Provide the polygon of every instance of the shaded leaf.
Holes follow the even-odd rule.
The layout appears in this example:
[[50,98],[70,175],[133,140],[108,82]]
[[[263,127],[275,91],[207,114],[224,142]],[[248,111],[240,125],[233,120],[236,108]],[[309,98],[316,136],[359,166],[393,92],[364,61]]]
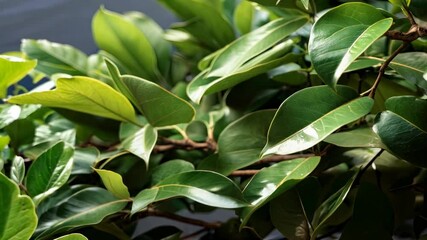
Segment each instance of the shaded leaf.
[[25,53],[29,57],[33,59],[37,59],[37,63],[36,70],[41,72],[49,76],[58,73],[62,73],[72,75],[86,75],[87,71],[88,59],[87,55],[75,48],[69,45],[56,43],[45,40],[41,40],[23,39],[21,46],[21,51]]
[[68,231],[75,228],[99,223],[106,217],[123,209],[129,200],[117,200],[111,193],[104,189],[96,187],[90,187],[77,192],[65,199],[58,205],[50,209],[39,218],[39,224],[35,233],[36,239],[45,239],[57,233]]
[[152,185],[156,185],[161,181],[173,175],[185,172],[193,171],[195,169],[194,168],[193,164],[187,161],[183,160],[170,160],[153,169],[151,176],[151,181]]
[[406,53],[402,53],[397,55],[390,64],[389,66],[398,72],[402,77],[418,86],[426,91],[427,91],[427,79],[425,79],[423,75],[427,73],[427,53],[423,52],[410,52]]
[[161,181],[156,185],[151,188],[141,191],[135,198],[133,203],[131,212],[133,214],[144,209],[150,204],[154,202],[175,197],[186,197],[205,205],[222,208],[238,208],[246,205],[239,188],[229,179],[217,173],[208,171],[190,171],[173,175]]
[[129,199],[130,195],[128,189],[124,184],[121,175],[112,171],[101,169],[94,169],[98,174],[100,176],[103,183],[106,188],[110,192],[116,197],[122,199]]
[[268,132],[268,140],[262,154],[264,156],[271,154],[277,154],[284,155],[293,153],[304,150],[315,145],[339,128],[360,118],[369,113],[373,105],[373,99],[366,97],[359,98],[357,92],[350,88],[345,86],[336,86],[336,92],[326,86],[318,86],[303,89],[288,97],[282,104],[277,111],[273,119]]
[[121,94],[109,86],[95,79],[87,77],[73,77],[69,78],[61,78],[57,80],[57,88],[51,91],[37,92],[31,92],[12,97],[6,100],[11,103],[22,104],[41,104],[50,107],[55,107],[67,109],[122,121],[134,123],[136,122],[135,112],[130,102]]
[[100,160],[100,153],[98,149],[94,147],[89,147],[85,148],[75,148],[73,159],[73,166],[71,174],[90,174],[93,172],[93,168],[92,168],[97,161]]
[[243,196],[251,205],[242,209],[239,215],[240,215],[242,222],[241,227],[245,226],[251,215],[259,208],[279,195],[291,189],[300,181],[308,176],[316,167],[320,161],[320,157],[311,157],[309,158],[303,158],[277,163],[267,168],[263,169],[255,175],[254,175],[243,191]]
[[335,133],[330,135],[324,139],[325,142],[333,144],[337,146],[344,147],[355,147],[378,148],[382,148],[383,144],[377,134],[370,128],[359,128],[348,131]]
[[59,142],[41,154],[31,165],[28,171],[26,182],[26,186],[29,193],[33,198],[36,204],[37,204],[65,184],[71,173],[73,162],[72,155],[73,157],[73,149],[69,147],[65,146],[64,142]]
[[339,78],[351,63],[390,28],[393,21],[390,17],[386,19],[380,10],[368,4],[360,3],[346,3],[334,8],[326,13],[314,24],[309,43],[309,49],[310,55],[314,68],[318,74],[326,84],[335,89]]
[[1,189],[0,196],[0,240],[23,239],[30,239],[37,225],[37,217],[34,205],[31,199],[25,195],[20,195],[18,186],[4,175],[0,172],[0,185]]
[[147,124],[142,128],[129,137],[125,139],[122,143],[122,147],[126,150],[137,156],[141,158],[145,161],[147,168],[149,165],[149,161],[151,153],[156,143],[157,139],[157,130],[152,127],[151,125]]
[[246,34],[259,27],[264,23],[268,22],[269,15],[267,11],[254,4],[250,2],[245,0],[246,1],[241,1],[234,11],[234,22],[236,27],[239,31],[241,35]]
[[10,138],[10,146],[16,150],[18,152],[19,152],[19,148],[23,146],[23,145],[30,144],[34,140],[35,134],[35,126],[34,122],[29,119],[25,118],[27,119],[19,119],[13,122],[6,127],[5,126],[5,131],[6,131]]
[[36,65],[38,61],[32,60],[27,60],[17,57],[8,56],[4,55],[0,55],[0,98],[4,98],[6,96],[8,87],[18,82],[32,70]]

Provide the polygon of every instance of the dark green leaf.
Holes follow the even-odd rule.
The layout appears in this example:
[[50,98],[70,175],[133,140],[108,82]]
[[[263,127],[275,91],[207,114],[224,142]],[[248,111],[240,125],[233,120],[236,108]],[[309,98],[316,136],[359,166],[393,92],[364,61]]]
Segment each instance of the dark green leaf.
[[381,11],[373,6],[362,3],[347,3],[334,8],[326,13],[314,24],[309,43],[309,51],[314,68],[326,84],[335,89],[338,80],[342,74],[358,56],[359,56],[391,27],[393,19],[389,18],[386,19]]
[[170,160],[153,169],[153,171],[151,175],[151,181],[152,185],[156,185],[163,180],[170,176],[180,173],[192,171],[194,170],[194,166],[190,162],[183,160]]
[[244,198],[251,204],[249,207],[243,208],[240,214],[242,221],[241,227],[245,226],[251,215],[259,208],[279,195],[289,190],[293,187],[300,181],[308,176],[316,167],[320,161],[320,157],[312,157],[310,158],[302,158],[278,163],[263,169],[252,178],[243,191]]
[[393,60],[389,66],[398,72],[402,77],[418,86],[427,91],[427,79],[423,76],[427,71],[427,53],[423,52],[410,52],[406,53],[402,53],[396,56]]
[[73,166],[71,174],[90,174],[93,172],[93,168],[92,168],[96,162],[100,160],[100,153],[98,149],[94,147],[90,147],[86,148],[75,148],[73,160]]
[[5,129],[10,138],[10,144],[16,151],[20,147],[24,145],[29,144],[34,140],[35,134],[35,125],[32,120],[26,119],[19,119],[8,125]]
[[4,175],[0,172],[0,185],[1,189],[0,196],[0,240],[22,239],[23,240],[30,239],[37,225],[37,218],[34,205],[30,198],[25,195],[20,195],[18,186]]

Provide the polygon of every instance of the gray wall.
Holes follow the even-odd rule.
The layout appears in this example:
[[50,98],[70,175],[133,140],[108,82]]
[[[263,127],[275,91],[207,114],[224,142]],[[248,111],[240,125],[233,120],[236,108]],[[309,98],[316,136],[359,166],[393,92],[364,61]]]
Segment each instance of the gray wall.
[[74,46],[82,50],[87,53],[93,53],[97,49],[93,41],[91,30],[91,20],[94,13],[96,12],[100,5],[104,5],[106,9],[118,12],[122,12],[135,10],[143,12],[154,19],[162,26],[166,28],[174,21],[174,17],[154,0],[0,0],[0,53],[8,51],[14,51],[19,50],[20,41],[24,38],[41,39],[46,39],[50,41],[69,44]]

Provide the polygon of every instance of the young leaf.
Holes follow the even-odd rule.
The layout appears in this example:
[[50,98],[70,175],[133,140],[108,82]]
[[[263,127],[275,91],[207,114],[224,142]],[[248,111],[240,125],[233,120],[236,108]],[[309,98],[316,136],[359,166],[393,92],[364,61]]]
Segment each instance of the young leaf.
[[394,20],[390,18],[385,18],[382,12],[373,6],[362,3],[347,3],[334,8],[326,13],[314,24],[310,38],[309,45],[310,56],[315,70],[327,85],[335,89],[339,78],[351,63],[390,28]]
[[72,75],[86,75],[88,70],[87,68],[88,64],[88,58],[86,54],[75,48],[69,45],[56,43],[45,40],[41,40],[23,39],[21,47],[21,51],[25,53],[29,57],[33,59],[37,59],[38,61],[36,69],[37,70],[49,76],[58,73],[62,73]]
[[[394,97],[386,101],[386,107],[388,110],[377,115],[373,129],[379,136],[384,145],[394,154],[398,157],[408,161],[416,165],[423,167],[427,167],[427,163],[425,160],[424,155],[427,139],[427,124],[425,120],[427,117],[427,100],[409,96],[405,96],[401,97]],[[399,142],[395,140],[399,138]]]
[[350,123],[360,118],[369,113],[374,103],[372,99],[367,97],[359,98],[357,92],[350,88],[345,86],[336,86],[336,92],[326,86],[317,86],[303,89],[292,95],[284,101],[277,111],[273,119],[268,132],[268,138],[267,143],[262,152],[263,157],[270,154],[277,154],[284,155],[293,153],[304,150],[317,144],[343,125]]
[[89,239],[84,236],[84,235],[76,233],[71,233],[73,234],[68,234],[64,236],[58,237],[60,238],[56,238],[53,240],[87,240]]
[[239,215],[240,215],[242,222],[241,227],[245,226],[251,215],[259,208],[279,195],[289,190],[293,187],[300,181],[308,176],[316,167],[320,161],[320,157],[311,157],[309,158],[303,158],[282,162],[275,164],[270,167],[262,169],[260,172],[254,175],[243,191],[243,196],[251,205],[242,209]]
[[151,125],[147,124],[142,128],[129,137],[125,139],[122,143],[122,147],[126,150],[137,156],[141,158],[145,161],[147,168],[149,165],[149,159],[152,151],[156,143],[157,139],[157,130],[152,127]]
[[104,185],[107,189],[110,192],[116,197],[120,199],[129,199],[130,195],[128,189],[124,183],[123,182],[121,175],[112,171],[100,169],[94,169],[98,174],[101,178]]
[[55,90],[40,92],[31,92],[12,97],[6,100],[10,103],[23,104],[41,104],[50,107],[54,107],[63,108],[76,111],[127,122],[136,123],[136,119],[135,112],[130,102],[121,94],[106,84],[94,79],[87,77],[72,77],[70,78],[61,78],[57,80],[57,87]]
[[73,162],[72,155],[73,157],[73,149],[64,145],[64,142],[59,142],[40,155],[32,164],[29,169],[26,180],[26,186],[29,193],[33,198],[36,204],[42,201],[46,197],[54,192],[66,183],[71,173]]
[[45,239],[51,236],[59,233],[68,231],[72,229],[84,226],[96,224],[102,221],[104,218],[121,210],[126,206],[128,200],[120,200],[114,197],[111,193],[104,189],[96,187],[91,187],[79,191],[65,199],[57,206],[50,209],[39,217],[39,224],[36,230],[35,235],[36,239]]
[[162,81],[157,66],[157,59],[155,51],[146,36],[135,26],[133,22],[118,14],[101,8],[98,11],[93,18],[92,26],[94,39],[99,48],[111,54],[121,62],[130,71],[129,73],[157,82]]
[[36,65],[38,61],[32,60],[27,60],[17,57],[8,56],[4,55],[0,55],[0,98],[4,98],[6,96],[8,87],[18,82],[33,69]]
[[175,197],[186,197],[203,204],[210,206],[222,208],[238,208],[246,205],[239,188],[229,179],[217,173],[208,171],[191,171],[173,175],[161,181],[156,185],[151,188],[141,191],[135,198],[132,207],[131,213],[133,214],[144,209],[151,203]]
[[23,158],[19,156],[15,156],[15,157],[12,162],[12,165],[10,171],[10,176],[11,180],[12,180],[19,185],[20,184],[21,184],[25,176],[25,165],[24,160]]
[[359,170],[355,171],[347,182],[342,188],[332,195],[318,207],[314,215],[312,223],[313,229],[310,240],[315,240],[319,232],[327,221],[339,207],[343,203],[359,173]]
[[[121,76],[117,67],[110,61],[107,60],[106,61],[107,66],[117,89],[125,95],[137,108],[140,112],[144,114],[148,121],[152,126],[157,127],[189,122],[194,118],[195,112],[194,108],[189,103],[154,83],[138,77],[127,75]],[[163,106],[160,109],[159,106]]]
[[18,186],[4,175],[0,172],[0,186],[1,190],[0,201],[0,240],[23,239],[30,239],[37,225],[37,216],[35,212],[34,202],[26,195],[20,195]]

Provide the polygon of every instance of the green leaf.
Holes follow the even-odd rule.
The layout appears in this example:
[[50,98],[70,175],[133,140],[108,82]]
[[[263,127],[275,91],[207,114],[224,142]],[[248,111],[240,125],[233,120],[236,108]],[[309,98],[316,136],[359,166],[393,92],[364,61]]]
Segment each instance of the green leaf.
[[5,129],[10,138],[10,146],[15,150],[18,152],[20,147],[33,142],[35,135],[35,126],[34,122],[29,119],[18,119],[7,126]]
[[377,134],[370,128],[365,127],[363,128],[359,128],[348,131],[336,133],[330,135],[324,139],[325,142],[333,144],[340,147],[351,147],[374,148],[382,148],[383,144]]
[[386,195],[375,185],[368,183],[363,183],[358,190],[353,211],[353,215],[349,223],[345,227],[340,239],[346,240],[359,239],[372,239],[383,240],[392,239],[394,227],[394,218],[393,209]]
[[218,139],[218,158],[215,162],[215,168],[214,170],[222,174],[227,175],[233,171],[247,166],[259,160],[260,158],[260,153],[264,146],[267,140],[267,134],[269,126],[274,115],[275,110],[263,110],[257,112],[251,113],[239,119],[228,126],[222,131]]
[[268,22],[268,13],[266,10],[262,9],[258,6],[248,1],[244,0],[239,3],[234,12],[234,22],[236,27],[239,31],[241,35],[246,34],[259,27],[264,23]]
[[18,186],[4,175],[0,172],[0,186],[1,190],[0,201],[0,240],[12,240],[10,239],[23,240],[30,239],[37,225],[37,216],[35,212],[35,208],[33,203],[29,197],[25,195],[20,195]]
[[324,226],[327,220],[328,220],[344,201],[350,190],[359,173],[359,170],[356,170],[349,179],[343,187],[333,194],[320,205],[317,209],[314,215],[312,223],[313,231],[310,239],[315,240],[319,232]]
[[186,197],[205,205],[222,208],[238,208],[246,205],[239,188],[229,179],[224,176],[214,172],[206,171],[190,171],[173,175],[161,181],[156,185],[151,188],[141,191],[135,198],[132,207],[131,213],[133,214],[144,209],[151,203],[175,197]]
[[57,87],[55,90],[40,92],[32,92],[12,97],[6,100],[10,103],[23,104],[41,104],[50,107],[55,107],[67,109],[122,121],[134,123],[136,122],[136,118],[134,110],[130,102],[121,94],[109,86],[95,79],[87,77],[72,77],[70,78],[61,78],[57,80]]
[[157,68],[157,59],[155,51],[146,36],[138,28],[133,22],[121,15],[101,8],[97,12],[93,18],[92,27],[94,39],[99,48],[111,54],[126,66],[129,73],[157,82],[161,81],[161,77]]
[[156,185],[163,180],[170,176],[181,173],[185,172],[194,171],[194,167],[193,164],[187,161],[183,160],[170,160],[154,168],[151,175],[151,181],[152,185]]
[[151,125],[147,124],[142,128],[129,137],[125,139],[122,143],[122,147],[126,150],[137,156],[141,158],[145,161],[147,168],[149,165],[149,161],[151,153],[156,143],[157,139],[157,130],[152,127]]
[[72,229],[84,226],[96,224],[102,221],[104,218],[121,210],[126,206],[128,200],[120,200],[114,197],[111,193],[104,189],[96,187],[91,187],[82,190],[66,198],[58,205],[50,209],[39,218],[39,223],[35,235],[36,239],[45,239],[55,234],[68,231]]
[[251,205],[242,209],[239,215],[240,215],[242,222],[241,227],[245,226],[252,214],[259,208],[279,195],[289,190],[293,187],[300,181],[307,177],[316,167],[320,161],[320,157],[311,157],[309,158],[303,158],[277,163],[267,168],[263,169],[251,178],[250,182],[248,183],[243,191],[243,196]]
[[427,141],[427,124],[425,120],[427,117],[427,100],[423,99],[418,99],[411,96],[390,98],[386,103],[386,107],[388,110],[377,115],[373,129],[377,133],[388,150],[389,150],[398,157],[408,161],[413,164],[423,167],[427,167],[427,163],[424,158],[425,144]]
[[2,108],[2,110],[0,112],[0,127],[1,129],[5,127],[16,120],[19,119],[21,112],[21,107],[16,105],[9,105]]
[[73,233],[71,234],[67,234],[69,235],[62,236],[58,238],[55,238],[55,240],[87,240],[89,239],[84,236],[84,235],[77,233]]
[[358,98],[358,93],[349,87],[341,86],[336,86],[336,92],[327,86],[318,86],[303,89],[292,95],[284,101],[277,111],[273,119],[268,132],[268,140],[262,154],[264,156],[271,154],[275,154],[286,155],[304,150],[315,145],[339,128],[360,118],[369,113],[374,103],[372,99],[367,97]]
[[389,66],[394,69],[398,73],[405,79],[411,82],[420,87],[425,91],[427,91],[427,79],[425,79],[423,75],[427,72],[427,53],[423,52],[410,52],[406,53],[402,53],[397,55],[390,64]]
[[155,127],[172,125],[189,122],[194,118],[195,112],[194,108],[189,103],[182,99],[156,84],[141,78],[129,75],[121,76],[117,67],[110,61],[106,60],[107,66],[116,86],[137,108],[140,112],[144,114],[150,124]]
[[4,98],[6,96],[8,87],[18,82],[32,70],[36,65],[38,61],[32,60],[27,60],[17,57],[8,56],[4,55],[0,55],[0,98]]
[[129,199],[130,195],[128,189],[124,183],[122,178],[121,175],[112,171],[100,169],[94,169],[98,174],[101,178],[102,182],[109,192],[110,192],[116,197],[120,199]]
[[72,75],[86,75],[87,71],[88,62],[88,58],[86,54],[75,48],[69,45],[56,43],[45,40],[41,40],[23,39],[21,47],[21,51],[25,53],[29,57],[33,59],[37,59],[38,63],[37,62],[36,70],[41,72],[49,76],[58,73],[62,73]]
[[390,18],[386,19],[381,11],[373,6],[362,3],[347,3],[334,8],[326,13],[314,24],[310,38],[309,45],[310,56],[315,70],[327,85],[335,89],[339,78],[351,63],[390,28],[394,20]]
[[100,153],[98,149],[94,147],[88,147],[86,148],[75,148],[73,160],[73,168],[71,174],[91,174],[93,171],[93,167],[96,162],[100,160]]
[[17,185],[21,184],[24,179],[25,175],[25,163],[23,158],[19,156],[15,156],[12,162],[12,165],[10,171],[10,176],[11,180],[15,182]]
[[33,198],[36,204],[37,204],[45,198],[50,195],[66,183],[71,173],[73,162],[72,155],[73,157],[73,149],[69,147],[64,146],[64,142],[59,142],[40,155],[31,165],[28,171],[26,182],[26,186],[29,193]]

